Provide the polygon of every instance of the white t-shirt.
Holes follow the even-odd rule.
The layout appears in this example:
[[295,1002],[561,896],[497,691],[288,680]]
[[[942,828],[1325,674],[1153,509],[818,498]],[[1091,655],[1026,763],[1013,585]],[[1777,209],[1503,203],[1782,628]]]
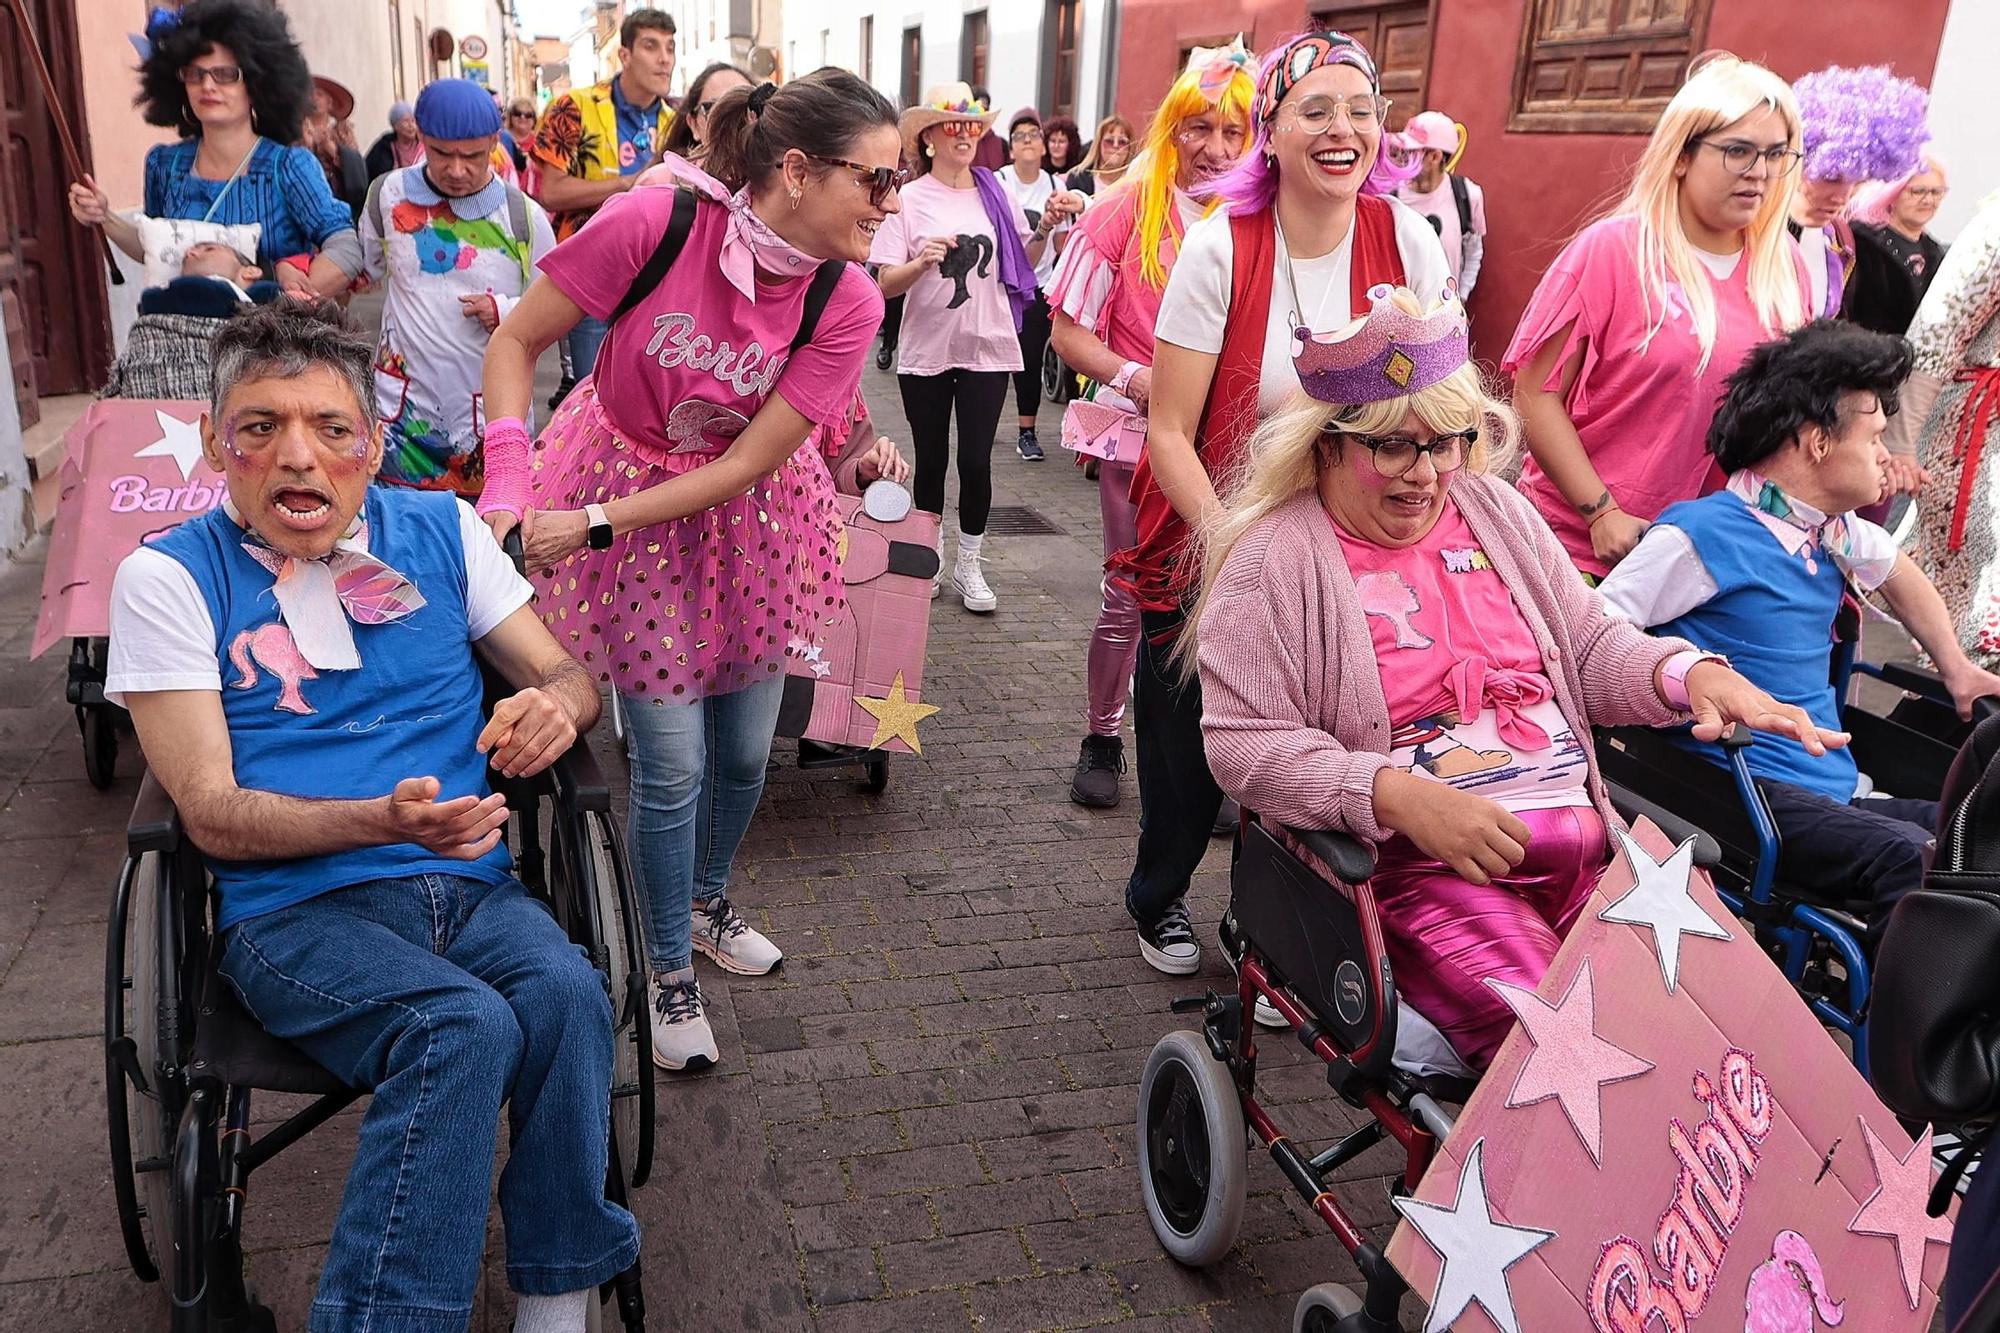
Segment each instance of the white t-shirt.
[[[1312,259],[1291,261],[1289,268],[1282,247],[1278,247],[1261,375],[1258,409],[1260,418],[1272,415],[1300,385],[1290,353],[1296,319],[1321,337],[1341,330],[1354,318],[1349,301],[1353,228],[1331,252]],[[1192,351],[1215,355],[1221,351],[1232,291],[1233,240],[1227,210],[1218,210],[1189,229],[1163,295],[1157,327],[1158,339]],[[1393,199],[1388,199],[1408,287],[1427,305],[1439,299],[1450,272],[1439,238],[1426,219]],[[1293,313],[1292,283],[1295,276],[1301,312]]]
[[[110,644],[104,693],[108,701],[123,706],[128,694],[170,691],[218,691],[222,688],[214,625],[205,599],[188,567],[164,553],[142,545],[121,562],[114,581],[110,612]],[[533,598],[533,586],[520,575],[471,506],[462,500],[457,502],[460,536],[465,551],[468,639],[478,641]]]
[[[1051,195],[1068,187],[1046,171],[1039,172],[1034,183],[1024,183],[1020,179],[1010,163],[994,173],[1026,215],[1031,231],[1038,226]],[[1049,289],[1061,247],[1073,224],[1065,222],[1054,229],[1044,246],[1041,259],[1035,264],[1035,275],[1038,288],[1044,291]]]
[[1483,191],[1476,182],[1460,177],[1466,189],[1471,226],[1470,234],[1462,232],[1456,199],[1452,187],[1453,177],[1447,173],[1441,176],[1438,185],[1429,192],[1418,191],[1413,181],[1404,183],[1396,192],[1396,197],[1419,214],[1433,221],[1449,264],[1457,280],[1460,299],[1467,299],[1475,286],[1483,257],[1483,239],[1487,230]]

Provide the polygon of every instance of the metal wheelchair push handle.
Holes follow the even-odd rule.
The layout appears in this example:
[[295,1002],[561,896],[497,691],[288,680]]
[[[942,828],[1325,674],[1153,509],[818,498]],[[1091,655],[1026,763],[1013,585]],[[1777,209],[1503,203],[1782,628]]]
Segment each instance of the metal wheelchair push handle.
[[[584,735],[580,734],[572,745],[551,766],[550,772],[561,800],[575,809],[609,814],[612,810],[609,786]],[[517,522],[501,540],[503,550],[512,562],[517,572],[526,575],[526,565],[521,523]]]

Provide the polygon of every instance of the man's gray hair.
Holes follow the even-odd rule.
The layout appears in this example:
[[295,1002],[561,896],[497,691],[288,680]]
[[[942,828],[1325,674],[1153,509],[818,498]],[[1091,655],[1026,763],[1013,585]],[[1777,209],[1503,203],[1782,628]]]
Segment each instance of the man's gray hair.
[[243,381],[295,377],[316,366],[338,373],[352,389],[366,427],[372,431],[378,423],[373,374],[374,342],[348,314],[330,301],[308,306],[284,296],[230,319],[212,341],[213,379],[211,410],[217,429],[221,429],[223,405],[231,390]]

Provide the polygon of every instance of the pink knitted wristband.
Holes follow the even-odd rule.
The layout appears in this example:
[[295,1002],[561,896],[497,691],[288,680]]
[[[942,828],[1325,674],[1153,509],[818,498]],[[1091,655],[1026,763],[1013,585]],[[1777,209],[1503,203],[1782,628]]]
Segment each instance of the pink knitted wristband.
[[522,516],[529,497],[530,457],[531,436],[524,422],[518,418],[509,417],[487,421],[483,434],[484,482],[476,510],[482,517],[492,512],[505,512],[518,519]]

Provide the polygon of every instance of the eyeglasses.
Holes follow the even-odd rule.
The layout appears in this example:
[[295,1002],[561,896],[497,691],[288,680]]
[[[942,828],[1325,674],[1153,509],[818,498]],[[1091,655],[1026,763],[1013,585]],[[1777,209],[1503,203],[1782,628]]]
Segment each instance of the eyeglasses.
[[532,109],[516,109],[509,112],[511,119],[534,119],[536,114]]
[[891,192],[899,190],[910,181],[910,171],[900,167],[873,167],[841,158],[808,153],[804,156],[813,160],[851,170],[863,178],[867,186],[871,206],[881,207]]
[[219,65],[204,67],[188,64],[179,70],[179,79],[185,85],[191,87],[199,86],[204,80],[211,82],[217,86],[230,86],[241,82],[243,75],[241,68],[235,65]]
[[985,129],[984,122],[976,120],[956,120],[942,122],[936,127],[939,132],[950,137],[965,138],[972,138],[981,136]]
[[1760,160],[1773,176],[1783,176],[1796,169],[1803,160],[1803,153],[1783,145],[1760,148],[1753,144],[1733,140],[1726,143],[1718,143],[1705,139],[1695,139],[1692,145],[1712,148],[1721,154],[1726,168],[1738,175],[1748,175]]
[[719,102],[720,98],[710,98],[697,103],[693,108],[693,114],[706,118]]
[[1357,132],[1372,131],[1381,125],[1391,105],[1391,99],[1377,94],[1367,94],[1349,98],[1309,96],[1281,112],[1281,124],[1312,137],[1331,130],[1338,115],[1345,114],[1350,126]]
[[1918,201],[1931,201],[1940,200],[1947,195],[1947,189],[1939,187],[1919,187],[1906,189],[1903,193],[1911,199]]
[[1327,428],[1326,434],[1354,438],[1369,450],[1377,474],[1390,479],[1401,478],[1413,470],[1420,456],[1428,453],[1433,470],[1440,475],[1453,473],[1465,464],[1470,448],[1479,439],[1479,429],[1475,427],[1463,431],[1437,435],[1425,443],[1406,436],[1378,436]]
[[1122,148],[1129,147],[1132,141],[1125,137],[1106,135],[1101,138],[1100,142],[1104,147],[1113,148]]
[[1033,129],[1024,129],[1013,132],[1010,136],[1010,142],[1018,144],[1026,144],[1038,141],[1043,137],[1041,131]]

